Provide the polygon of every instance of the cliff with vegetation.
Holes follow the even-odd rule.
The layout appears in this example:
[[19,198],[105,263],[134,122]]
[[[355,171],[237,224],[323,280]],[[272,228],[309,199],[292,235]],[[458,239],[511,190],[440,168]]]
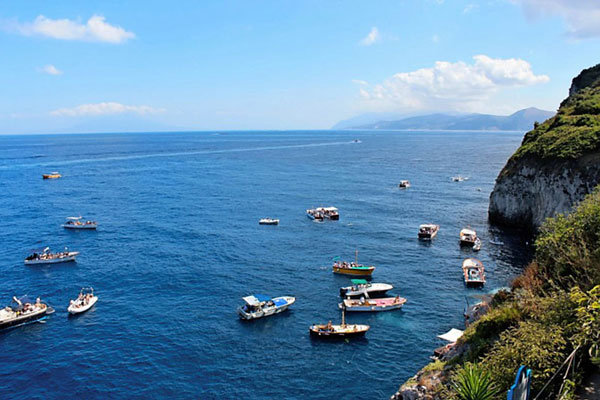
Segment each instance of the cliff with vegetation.
[[496,400],[504,399],[519,367],[525,365],[532,370],[532,398],[538,395],[540,399],[577,399],[576,390],[596,366],[600,364],[600,189],[590,194],[568,215],[560,215],[548,220],[542,225],[535,243],[536,251],[534,260],[513,283],[510,291],[501,291],[494,296],[488,312],[467,328],[452,350],[440,360],[425,367],[413,378],[403,385],[393,399],[466,400]]
[[600,183],[600,65],[582,71],[573,81],[569,93],[569,97],[562,102],[556,115],[540,124],[536,124],[534,129],[526,133],[521,146],[509,160],[497,178],[494,189],[490,196],[489,215],[490,221],[497,224],[535,231],[540,227],[546,218],[567,212],[597,185]]

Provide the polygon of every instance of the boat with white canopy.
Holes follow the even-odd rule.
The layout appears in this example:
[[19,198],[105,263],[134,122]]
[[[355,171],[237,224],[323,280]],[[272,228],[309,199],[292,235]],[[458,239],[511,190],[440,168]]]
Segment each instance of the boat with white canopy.
[[75,252],[69,251],[66,246],[64,252],[52,253],[49,247],[44,247],[46,248],[31,251],[33,252],[23,261],[26,265],[49,264],[68,262],[72,262],[76,261],[76,256],[80,253],[76,251]]
[[95,305],[99,298],[94,294],[94,289],[91,287],[87,288],[82,288],[77,299],[70,301],[67,311],[72,315],[82,313],[88,310]]
[[463,246],[474,246],[475,243],[477,239],[477,234],[475,230],[470,228],[471,227],[468,227],[461,230],[459,235],[460,241],[460,245]]
[[370,298],[380,297],[384,295],[388,291],[394,288],[392,285],[384,283],[370,283],[364,279],[351,279],[352,285],[340,288],[340,296],[348,298],[360,298],[366,292]]
[[440,228],[440,226],[435,224],[423,224],[419,226],[418,238],[422,240],[432,240],[437,234]]
[[82,216],[77,217],[67,217],[66,220],[67,220],[62,226],[63,228],[70,229],[97,229],[97,222],[88,220],[84,221]]
[[464,260],[462,266],[465,284],[468,286],[484,286],[486,281],[485,276],[485,270],[483,264],[480,260],[473,258],[469,258]]
[[295,297],[286,296],[271,298],[270,296],[259,294],[243,297],[245,304],[237,309],[240,318],[247,320],[256,319],[280,313],[284,311],[295,302]]

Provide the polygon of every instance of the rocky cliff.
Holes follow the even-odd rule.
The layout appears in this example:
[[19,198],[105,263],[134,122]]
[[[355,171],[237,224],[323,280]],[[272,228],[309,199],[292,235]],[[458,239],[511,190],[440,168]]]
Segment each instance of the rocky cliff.
[[556,115],[535,127],[532,131],[526,133],[521,146],[509,160],[497,178],[494,189],[490,196],[489,218],[492,223],[535,231],[546,218],[568,211],[596,186],[600,183],[600,64],[583,71],[574,79],[569,92],[569,97],[563,101]]

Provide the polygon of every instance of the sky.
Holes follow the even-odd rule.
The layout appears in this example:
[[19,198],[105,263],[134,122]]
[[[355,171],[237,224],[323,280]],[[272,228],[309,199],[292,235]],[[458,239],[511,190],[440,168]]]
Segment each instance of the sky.
[[584,69],[600,62],[600,0],[426,0],[328,1],[316,0],[126,1],[90,1],[4,0],[0,8],[0,134],[27,133],[152,130],[209,130],[328,129],[338,121],[365,113],[392,112],[402,115],[415,115],[433,112],[474,112],[506,115],[528,106],[554,111],[567,94],[571,79]]

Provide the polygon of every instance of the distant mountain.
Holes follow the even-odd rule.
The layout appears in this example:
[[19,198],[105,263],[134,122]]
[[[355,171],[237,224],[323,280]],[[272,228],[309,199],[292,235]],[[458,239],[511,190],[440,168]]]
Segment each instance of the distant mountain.
[[380,112],[378,113],[367,113],[363,114],[347,119],[341,121],[334,125],[331,129],[335,130],[346,129],[350,129],[355,127],[364,125],[373,124],[379,121],[390,120],[397,120],[408,117],[404,114],[391,112]]
[[554,112],[542,110],[533,107],[524,109],[507,116],[484,114],[451,115],[447,114],[433,114],[411,117],[395,120],[381,120],[374,123],[358,124],[344,128],[333,128],[336,129],[370,129],[393,130],[407,130],[411,129],[436,130],[501,130],[527,131],[533,128],[534,122],[542,122],[556,114]]

